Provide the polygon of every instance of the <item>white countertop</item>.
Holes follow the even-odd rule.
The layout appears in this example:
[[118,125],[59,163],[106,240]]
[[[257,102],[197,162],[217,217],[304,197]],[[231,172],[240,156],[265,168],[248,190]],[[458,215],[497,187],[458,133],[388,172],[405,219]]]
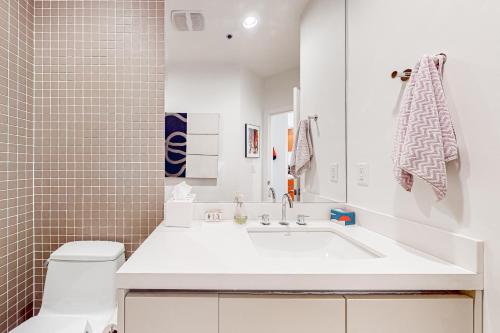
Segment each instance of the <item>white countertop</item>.
[[[483,290],[483,276],[408,247],[386,237],[358,226],[345,227],[325,221],[310,221],[306,228],[313,229],[330,230],[381,255],[381,258],[340,260],[307,258],[275,258],[264,256],[255,249],[246,228],[265,228],[254,222],[240,227],[232,222],[208,223],[197,221],[191,229],[170,228],[160,225],[117,272],[117,288],[122,289],[211,290],[322,291],[393,291],[416,290]],[[290,228],[294,230],[301,228],[293,223]]]

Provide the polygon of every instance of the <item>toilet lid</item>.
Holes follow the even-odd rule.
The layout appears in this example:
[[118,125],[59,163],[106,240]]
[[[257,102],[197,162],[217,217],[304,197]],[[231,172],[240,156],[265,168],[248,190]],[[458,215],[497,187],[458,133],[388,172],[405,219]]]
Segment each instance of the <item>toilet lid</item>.
[[91,333],[91,329],[87,320],[81,317],[63,316],[36,316],[21,324],[9,333]]
[[77,241],[64,244],[50,255],[50,260],[69,261],[91,261],[96,262],[109,261],[113,261],[123,254],[125,250],[122,243],[107,241]]

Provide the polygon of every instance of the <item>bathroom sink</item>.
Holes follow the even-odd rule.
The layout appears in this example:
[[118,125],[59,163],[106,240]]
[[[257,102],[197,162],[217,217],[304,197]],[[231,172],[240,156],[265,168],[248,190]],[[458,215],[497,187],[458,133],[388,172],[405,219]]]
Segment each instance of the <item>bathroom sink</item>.
[[281,258],[302,258],[325,259],[342,260],[365,259],[371,259],[381,257],[374,252],[339,235],[331,230],[292,230],[284,228],[282,229],[277,228],[275,229],[248,229],[247,231],[254,246],[261,255],[270,257]]

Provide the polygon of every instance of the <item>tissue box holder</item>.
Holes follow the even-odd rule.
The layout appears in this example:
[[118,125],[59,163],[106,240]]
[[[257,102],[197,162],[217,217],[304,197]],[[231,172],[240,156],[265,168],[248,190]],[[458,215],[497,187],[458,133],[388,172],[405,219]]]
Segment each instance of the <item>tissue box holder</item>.
[[165,220],[164,225],[168,227],[183,227],[187,228],[191,226],[193,218],[193,209],[194,195],[184,200],[176,200],[172,199],[168,200],[165,204]]

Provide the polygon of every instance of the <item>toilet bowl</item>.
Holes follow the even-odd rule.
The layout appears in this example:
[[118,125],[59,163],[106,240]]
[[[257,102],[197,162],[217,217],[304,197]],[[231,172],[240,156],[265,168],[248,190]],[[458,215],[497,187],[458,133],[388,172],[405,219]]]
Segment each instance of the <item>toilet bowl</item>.
[[11,331],[11,333],[101,333],[111,324],[116,322],[116,298],[115,273],[125,260],[123,244],[114,242],[102,241],[78,241],[64,244],[50,255],[41,308],[38,315],[30,319]]

